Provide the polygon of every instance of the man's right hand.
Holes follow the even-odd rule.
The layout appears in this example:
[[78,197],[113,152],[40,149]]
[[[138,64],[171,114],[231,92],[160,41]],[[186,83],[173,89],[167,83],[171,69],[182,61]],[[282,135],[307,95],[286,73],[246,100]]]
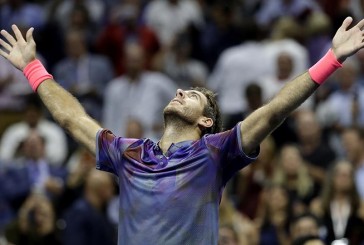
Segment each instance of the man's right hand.
[[36,49],[36,45],[32,35],[34,30],[34,28],[29,29],[26,34],[26,41],[23,37],[20,31],[16,25],[12,25],[12,29],[14,32],[15,38],[5,30],[1,30],[1,35],[5,38],[7,42],[1,39],[0,40],[0,45],[5,50],[0,50],[0,54],[8,60],[17,68],[22,71],[26,66],[29,63],[35,59]]

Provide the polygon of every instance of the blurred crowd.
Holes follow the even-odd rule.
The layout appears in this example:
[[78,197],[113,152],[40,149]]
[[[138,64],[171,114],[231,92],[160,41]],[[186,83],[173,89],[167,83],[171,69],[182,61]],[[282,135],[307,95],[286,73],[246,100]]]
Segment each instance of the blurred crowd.
[[[314,64],[331,47],[331,39],[345,17],[352,16],[355,23],[364,17],[364,1],[358,0],[0,0],[0,28],[8,30],[16,23],[23,33],[30,27],[36,28],[34,34],[39,58],[60,85],[72,93],[82,104],[90,115],[117,135],[133,138],[148,137],[157,141],[163,130],[163,108],[174,96],[177,88],[187,89],[196,86],[205,86],[217,93],[224,120],[224,128],[228,130],[276,95],[285,84]],[[364,243],[364,50],[347,60],[344,65],[261,144],[259,159],[239,172],[226,187],[220,208],[219,245],[287,245],[312,244],[355,245]],[[118,216],[118,187],[113,176],[95,169],[95,157],[77,144],[52,119],[37,95],[33,93],[22,73],[14,68],[4,59],[0,57],[0,244],[27,245],[46,244],[83,245],[116,244]]]

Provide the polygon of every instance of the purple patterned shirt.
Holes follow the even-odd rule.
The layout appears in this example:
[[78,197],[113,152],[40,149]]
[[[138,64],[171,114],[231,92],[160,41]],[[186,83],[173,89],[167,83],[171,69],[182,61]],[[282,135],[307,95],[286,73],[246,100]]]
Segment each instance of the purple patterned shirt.
[[107,130],[100,130],[97,134],[97,169],[111,172],[119,177],[120,195],[120,211],[118,241],[118,245],[213,245],[218,243],[218,218],[219,204],[224,186],[234,173],[256,159],[259,150],[252,156],[247,156],[242,150],[241,143],[240,128],[239,124],[231,130],[216,134],[205,135],[198,141],[184,141],[171,145],[166,154],[163,154],[157,143],[147,139],[133,139],[117,137]]

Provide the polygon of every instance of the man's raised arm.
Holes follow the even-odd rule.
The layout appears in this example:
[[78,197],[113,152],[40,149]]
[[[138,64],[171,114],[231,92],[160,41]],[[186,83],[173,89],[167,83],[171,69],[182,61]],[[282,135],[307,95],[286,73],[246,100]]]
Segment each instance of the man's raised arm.
[[353,20],[350,16],[344,20],[342,25],[337,31],[332,41],[332,47],[329,51],[319,62],[309,69],[309,71],[304,73],[285,85],[279,93],[267,104],[257,110],[250,115],[241,123],[242,141],[242,147],[244,151],[249,154],[260,144],[263,139],[282,123],[285,118],[308,98],[337,68],[341,67],[341,64],[345,59],[364,47],[363,37],[364,32],[362,30],[364,26],[364,20],[361,20],[358,24],[351,28],[349,27]]
[[2,35],[7,41],[0,39],[0,44],[2,48],[0,54],[12,63],[19,70],[23,71],[34,91],[38,93],[43,102],[57,122],[71,134],[73,138],[83,145],[88,149],[95,154],[96,148],[95,142],[96,140],[96,134],[100,127],[93,119],[89,117],[77,99],[55,82],[50,74],[48,74],[42,64],[35,58],[36,46],[32,35],[34,29],[30,28],[26,34],[26,41],[23,37],[17,26],[13,24],[14,37],[5,30],[0,31]]

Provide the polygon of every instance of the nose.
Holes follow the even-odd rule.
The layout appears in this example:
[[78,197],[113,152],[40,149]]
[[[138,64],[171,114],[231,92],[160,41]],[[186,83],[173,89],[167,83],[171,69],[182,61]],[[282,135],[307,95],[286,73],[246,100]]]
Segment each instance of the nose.
[[185,91],[184,91],[181,89],[177,89],[176,96],[177,97],[179,97],[184,98],[185,96]]

